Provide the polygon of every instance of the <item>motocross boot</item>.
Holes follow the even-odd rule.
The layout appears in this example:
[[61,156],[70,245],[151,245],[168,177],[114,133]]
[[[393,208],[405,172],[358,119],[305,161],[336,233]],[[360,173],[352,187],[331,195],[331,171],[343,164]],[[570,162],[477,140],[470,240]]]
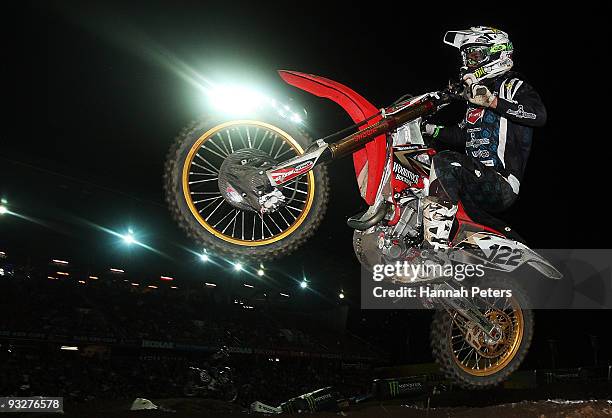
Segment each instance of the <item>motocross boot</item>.
[[445,250],[449,248],[449,238],[455,215],[458,208],[457,206],[434,197],[425,197],[424,202],[423,216],[424,240],[423,247],[433,249],[434,251]]

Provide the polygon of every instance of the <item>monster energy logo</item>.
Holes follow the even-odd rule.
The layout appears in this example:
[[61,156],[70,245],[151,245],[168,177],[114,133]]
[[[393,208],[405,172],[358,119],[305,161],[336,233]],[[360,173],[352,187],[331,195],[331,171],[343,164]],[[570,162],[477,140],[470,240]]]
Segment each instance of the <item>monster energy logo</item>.
[[399,390],[400,386],[398,381],[391,381],[389,382],[388,382],[390,394],[391,396],[395,396],[399,395]]
[[304,397],[305,400],[311,412],[315,412],[317,410],[317,406],[316,405],[327,399],[333,398],[331,394],[328,393],[323,395],[316,397],[311,396],[313,395],[308,395]]
[[397,381],[389,381],[388,384],[389,388],[390,396],[394,397],[400,395],[400,393],[407,393],[412,391],[416,391],[420,388],[422,388],[422,384],[418,382],[414,382],[410,383],[411,382],[401,383]]
[[306,396],[305,399],[311,412],[314,412],[315,410],[315,401],[313,397],[311,396]]

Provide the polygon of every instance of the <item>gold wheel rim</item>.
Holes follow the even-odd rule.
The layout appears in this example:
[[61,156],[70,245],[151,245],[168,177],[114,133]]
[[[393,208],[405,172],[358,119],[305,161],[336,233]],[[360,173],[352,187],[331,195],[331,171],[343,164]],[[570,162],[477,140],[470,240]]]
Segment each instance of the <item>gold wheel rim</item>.
[[303,149],[300,145],[291,135],[279,128],[270,124],[261,121],[253,120],[236,120],[219,124],[210,129],[200,136],[192,146],[183,165],[182,174],[182,181],[183,195],[191,213],[201,226],[210,233],[221,240],[237,245],[244,246],[257,246],[268,245],[281,240],[292,234],[305,220],[312,207],[314,197],[315,189],[314,175],[312,171],[306,174],[307,182],[307,198],[304,204],[304,207],[300,214],[289,227],[285,230],[268,238],[252,240],[236,238],[217,230],[204,219],[196,207],[191,196],[191,190],[189,180],[191,166],[196,155],[203,145],[211,138],[221,130],[242,125],[247,125],[267,129],[274,132],[283,140],[299,155],[303,154]]
[[[466,360],[470,360],[468,353],[462,361],[459,357],[461,351],[457,353],[453,345],[453,332],[458,326],[454,320],[451,324],[448,335],[448,342],[453,359],[458,367],[465,372],[473,376],[483,377],[492,375],[504,369],[515,357],[520,347],[523,338],[524,326],[524,319],[522,310],[514,297],[509,299],[512,318],[510,325],[511,329],[509,335],[507,335],[508,328],[503,330],[504,334],[500,342],[492,346],[504,343],[503,349],[499,356],[495,357],[495,361],[489,359],[485,357],[478,357],[474,356],[475,363],[470,365],[466,364]],[[499,347],[493,347],[493,349],[499,351]],[[504,315],[509,318],[511,315]]]

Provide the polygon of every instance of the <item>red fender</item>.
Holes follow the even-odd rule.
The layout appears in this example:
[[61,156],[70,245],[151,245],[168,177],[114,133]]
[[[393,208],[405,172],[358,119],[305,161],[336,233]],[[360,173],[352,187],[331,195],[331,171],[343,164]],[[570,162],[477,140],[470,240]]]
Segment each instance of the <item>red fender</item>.
[[452,241],[454,241],[459,232],[462,228],[463,225],[471,225],[483,230],[484,231],[489,232],[495,234],[499,236],[505,237],[505,234],[498,231],[485,225],[475,222],[467,213],[461,201],[458,201],[458,209],[456,213],[456,219],[458,223],[458,227]]
[[[377,113],[378,109],[363,97],[345,85],[323,77],[294,71],[278,70],[280,77],[287,83],[317,96],[329,99],[337,103],[347,112],[354,122],[359,122]],[[386,148],[385,135],[380,135],[367,144],[365,148],[354,153],[353,157],[355,172],[359,182],[362,171],[367,166],[367,185],[365,191],[361,190],[362,195],[368,206],[373,204],[381,180],[385,162]],[[358,129],[362,130],[379,121],[380,116],[373,119]]]

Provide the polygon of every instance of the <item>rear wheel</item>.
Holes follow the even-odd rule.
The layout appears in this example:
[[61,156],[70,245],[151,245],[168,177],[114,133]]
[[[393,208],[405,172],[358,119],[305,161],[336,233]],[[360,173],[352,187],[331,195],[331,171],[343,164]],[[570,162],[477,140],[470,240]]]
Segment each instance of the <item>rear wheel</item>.
[[197,384],[194,381],[190,380],[183,386],[183,392],[184,396],[189,397],[194,397],[199,395],[200,391]]
[[211,118],[197,122],[182,132],[169,152],[165,168],[165,182],[166,200],[174,217],[182,229],[206,249],[235,256],[253,257],[259,259],[270,259],[285,255],[293,251],[311,236],[320,223],[327,207],[329,191],[326,167],[319,167],[285,184],[280,190],[285,197],[285,204],[274,212],[261,214],[246,207],[228,202],[226,184],[219,174],[224,162],[234,159],[246,150],[274,164],[302,154],[312,140],[302,129],[279,117],[267,116],[248,119],[231,120]]
[[533,312],[527,308],[527,297],[524,292],[516,283],[499,279],[487,280],[486,286],[495,289],[510,289],[513,297],[489,298],[475,301],[484,315],[502,331],[502,336],[497,342],[488,341],[482,332],[477,339],[477,343],[469,344],[465,337],[475,326],[456,312],[441,310],[434,314],[431,332],[431,342],[434,358],[445,375],[460,386],[468,389],[492,387],[506,380],[522,363],[531,343],[534,327]]
[[233,383],[230,384],[225,386],[222,391],[222,399],[227,402],[233,402],[237,399],[238,395],[238,391],[236,387]]

